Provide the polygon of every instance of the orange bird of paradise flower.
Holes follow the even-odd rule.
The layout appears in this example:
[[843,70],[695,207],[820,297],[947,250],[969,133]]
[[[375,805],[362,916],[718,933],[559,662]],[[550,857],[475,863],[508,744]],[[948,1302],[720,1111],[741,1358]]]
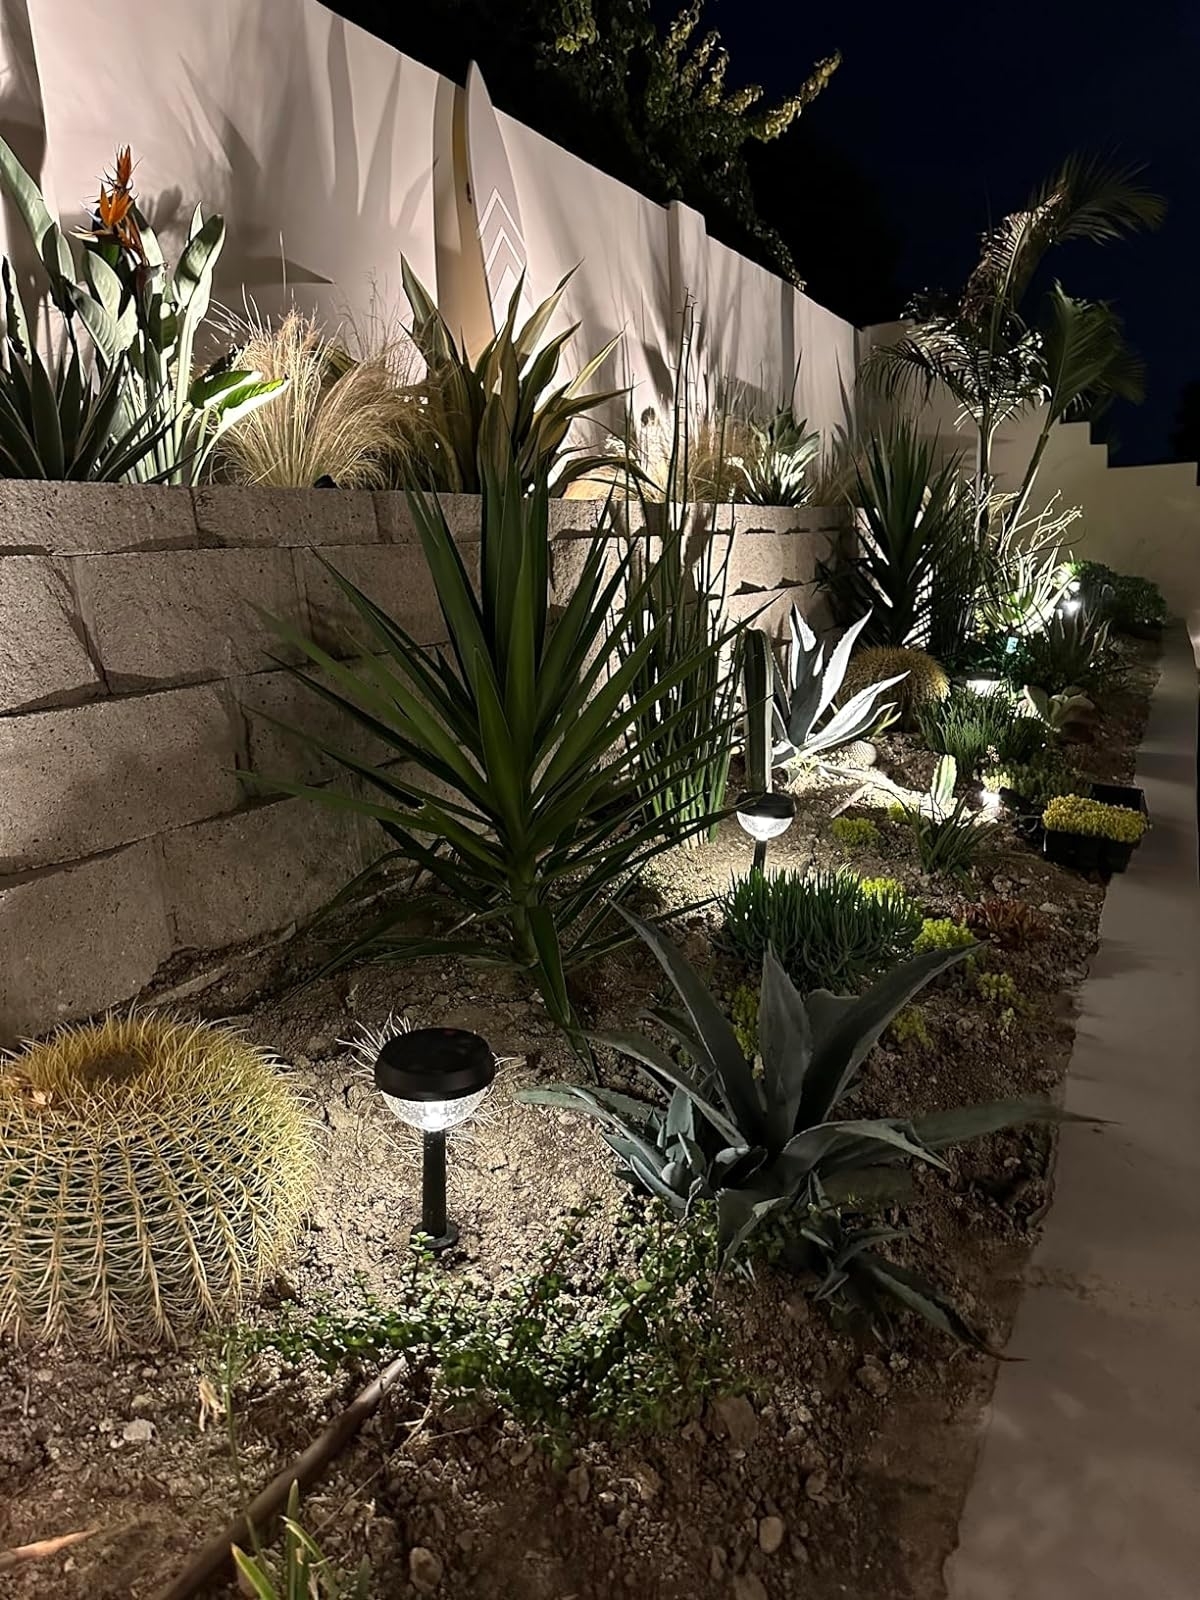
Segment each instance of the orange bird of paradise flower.
[[78,231],[78,236],[92,242],[111,241],[133,256],[142,265],[146,264],[146,256],[135,212],[132,186],[133,161],[130,147],[126,146],[117,150],[114,173],[106,174],[100,184],[99,195],[91,229]]

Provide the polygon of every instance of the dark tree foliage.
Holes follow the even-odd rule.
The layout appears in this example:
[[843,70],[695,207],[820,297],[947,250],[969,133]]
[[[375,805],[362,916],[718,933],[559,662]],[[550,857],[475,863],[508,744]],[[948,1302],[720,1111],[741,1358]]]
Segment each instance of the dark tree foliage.
[[[822,92],[840,63],[837,55],[818,63],[796,91],[777,104],[764,106],[761,89],[754,85],[728,86],[731,62],[718,33],[702,27],[703,0],[694,0],[665,25],[655,21],[651,0],[429,0],[421,7],[403,7],[381,0],[337,0],[340,13],[459,82],[471,60],[478,61],[496,103],[547,136],[658,201],[681,200],[703,213],[714,235],[797,282],[800,276],[788,242],[796,235],[794,205],[767,208],[756,200],[751,161],[795,126],[802,111]],[[795,176],[784,191],[795,195]]]

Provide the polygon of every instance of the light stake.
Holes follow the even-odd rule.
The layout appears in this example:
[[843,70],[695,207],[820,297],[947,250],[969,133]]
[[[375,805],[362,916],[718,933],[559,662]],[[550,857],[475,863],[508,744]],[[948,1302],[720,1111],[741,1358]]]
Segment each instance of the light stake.
[[739,825],[755,842],[752,870],[761,872],[765,868],[767,841],[785,833],[795,818],[796,810],[795,800],[791,795],[768,793],[740,803],[736,812]]
[[458,1226],[448,1219],[446,1201],[446,1129],[467,1120],[482,1102],[495,1077],[496,1063],[492,1050],[482,1037],[465,1029],[431,1028],[402,1031],[384,1042],[375,1063],[375,1083],[394,1115],[423,1134],[422,1215],[419,1232],[428,1236],[429,1246],[435,1253],[450,1248],[459,1238]]

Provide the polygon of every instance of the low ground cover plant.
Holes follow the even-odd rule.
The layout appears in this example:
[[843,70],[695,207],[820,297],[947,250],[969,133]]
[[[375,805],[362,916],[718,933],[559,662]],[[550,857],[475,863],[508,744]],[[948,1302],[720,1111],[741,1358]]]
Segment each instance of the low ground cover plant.
[[1047,830],[1102,838],[1125,844],[1137,844],[1145,831],[1146,819],[1142,812],[1131,808],[1102,802],[1074,794],[1052,798],[1043,811],[1042,821]]

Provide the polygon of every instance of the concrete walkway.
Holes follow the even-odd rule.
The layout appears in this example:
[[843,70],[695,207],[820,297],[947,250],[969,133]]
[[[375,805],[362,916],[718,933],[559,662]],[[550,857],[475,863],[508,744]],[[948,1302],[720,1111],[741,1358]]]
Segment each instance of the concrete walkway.
[[1112,1120],[1105,1129],[1069,1124],[1061,1132],[1053,1206],[1031,1265],[1008,1353],[1023,1360],[1001,1368],[972,1485],[946,1575],[950,1600],[1197,1600],[1200,1595],[1200,897],[1197,882],[1196,746],[1197,682],[1192,653],[1182,630],[1170,635],[1138,767],[1154,823],[1126,876],[1113,879],[1104,910],[1100,946],[1080,995],[1080,1017],[1066,1091],[1068,1109]]

